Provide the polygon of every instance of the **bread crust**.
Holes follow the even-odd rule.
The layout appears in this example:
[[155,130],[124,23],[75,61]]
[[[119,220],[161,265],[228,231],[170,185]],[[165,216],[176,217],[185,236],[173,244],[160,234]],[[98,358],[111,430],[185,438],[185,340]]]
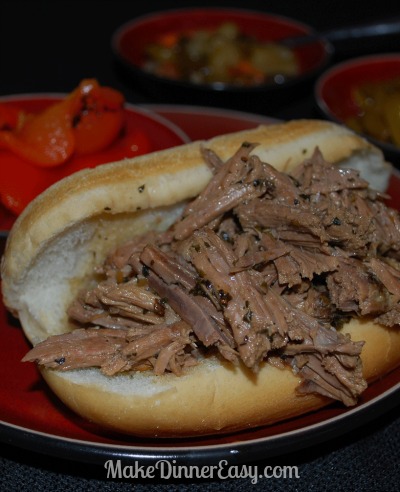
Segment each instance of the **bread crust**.
[[[187,371],[183,376],[178,377],[171,374],[161,376],[139,373],[123,376],[105,377],[95,370],[77,370],[72,373],[62,373],[49,369],[42,370],[43,377],[51,388],[65,404],[81,416],[102,427],[118,432],[144,437],[180,437],[224,433],[271,424],[316,410],[330,403],[329,399],[317,394],[298,394],[296,389],[302,381],[288,368],[282,369],[266,363],[256,375],[243,366],[235,367],[228,363],[212,358]],[[400,329],[379,326],[367,321],[353,320],[342,328],[342,333],[349,333],[353,341],[365,340],[361,356],[363,363],[363,375],[370,383],[399,365],[400,342]]]
[[[152,229],[165,230],[179,215],[185,202],[199,193],[211,178],[211,173],[202,160],[201,145],[212,149],[223,159],[229,158],[244,141],[260,143],[253,152],[281,171],[289,171],[313,153],[317,143],[326,160],[339,164],[359,154],[372,156],[382,170],[386,168],[380,151],[343,127],[326,122],[313,120],[298,120],[217,137],[206,142],[195,142],[140,157],[81,171],[55,184],[32,202],[20,216],[11,232],[2,262],[2,287],[4,303],[21,321],[25,334],[33,344],[69,329],[66,308],[80,289],[91,281],[93,267],[103,261],[108,251],[134,235]],[[95,369],[63,373],[47,369],[42,370],[43,376],[54,392],[71,408],[85,418],[111,429],[141,436],[184,436],[233,431],[241,428],[269,424],[314,410],[329,403],[329,399],[316,395],[298,395],[295,390],[301,380],[289,370],[284,370],[265,364],[257,376],[242,368],[235,368],[218,360],[206,360],[181,377],[173,375],[155,376],[147,373],[107,378]],[[364,322],[354,320],[342,330],[351,334],[353,340],[367,340],[362,352],[365,378],[372,381],[395,367],[400,361],[400,332]]]

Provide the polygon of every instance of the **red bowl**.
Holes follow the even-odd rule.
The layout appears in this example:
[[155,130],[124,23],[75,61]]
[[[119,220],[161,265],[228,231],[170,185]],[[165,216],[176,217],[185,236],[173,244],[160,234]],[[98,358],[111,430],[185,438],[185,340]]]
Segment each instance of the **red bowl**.
[[[345,124],[348,118],[358,115],[359,109],[353,97],[354,90],[361,85],[367,82],[383,82],[400,76],[400,53],[389,53],[357,58],[338,64],[329,69],[319,77],[316,83],[314,92],[317,105],[322,114],[330,120]],[[363,135],[376,145],[380,146],[387,156],[396,164],[400,164],[400,148],[390,144],[381,142],[367,135]]]
[[218,84],[196,84],[157,76],[142,69],[145,58],[145,49],[148,44],[156,41],[160,35],[167,33],[203,29],[215,29],[225,22],[234,22],[243,33],[255,37],[261,41],[277,41],[284,38],[315,34],[312,28],[304,24],[288,18],[260,12],[239,9],[217,8],[196,8],[192,9],[179,9],[155,13],[134,19],[121,26],[112,36],[112,49],[125,74],[129,76],[130,83],[140,84],[142,88],[158,99],[168,103],[172,102],[233,107],[243,109],[252,109],[269,108],[276,103],[278,94],[282,94],[284,100],[303,84],[322,70],[330,60],[333,50],[331,44],[324,38],[294,49],[299,65],[300,74],[295,78],[248,87]]

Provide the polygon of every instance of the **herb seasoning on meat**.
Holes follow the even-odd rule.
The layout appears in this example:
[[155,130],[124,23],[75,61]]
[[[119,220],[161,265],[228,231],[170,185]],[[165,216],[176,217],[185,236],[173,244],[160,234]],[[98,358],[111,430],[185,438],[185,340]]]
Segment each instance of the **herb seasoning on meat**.
[[210,352],[235,364],[243,364],[256,373],[262,363],[279,359],[303,379],[298,391],[305,393],[316,392],[353,406],[366,386],[362,373],[360,354],[364,343],[353,341],[335,328],[350,317],[366,317],[388,327],[400,323],[400,214],[386,206],[381,196],[369,188],[357,171],[340,169],[325,162],[318,149],[289,175],[279,172],[254,154],[255,144],[243,144],[232,158],[223,163],[211,150],[203,149],[203,155],[214,175],[204,191],[185,208],[182,218],[164,233],[151,232],[136,238],[109,255],[101,269],[104,278],[94,289],[81,293],[69,308],[69,316],[79,327],[70,333],[51,337],[31,350],[23,360],[36,360],[42,365],[60,370],[98,366],[107,375],[134,370],[153,370],[156,375],[171,372],[178,375]]

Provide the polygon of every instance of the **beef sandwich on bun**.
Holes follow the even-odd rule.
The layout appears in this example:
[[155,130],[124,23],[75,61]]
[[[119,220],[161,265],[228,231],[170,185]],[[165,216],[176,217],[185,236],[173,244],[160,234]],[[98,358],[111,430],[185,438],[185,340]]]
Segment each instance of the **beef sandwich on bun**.
[[400,364],[400,218],[398,212],[385,206],[385,194],[390,168],[377,148],[340,125],[316,120],[298,120],[231,134],[77,172],[50,187],[25,209],[11,230],[2,262],[2,292],[5,305],[16,316],[33,347],[22,361],[36,362],[46,382],[59,398],[82,417],[109,429],[138,436],[169,437],[207,435],[266,425],[315,410],[336,400],[348,407],[356,404],[368,383],[387,373]]

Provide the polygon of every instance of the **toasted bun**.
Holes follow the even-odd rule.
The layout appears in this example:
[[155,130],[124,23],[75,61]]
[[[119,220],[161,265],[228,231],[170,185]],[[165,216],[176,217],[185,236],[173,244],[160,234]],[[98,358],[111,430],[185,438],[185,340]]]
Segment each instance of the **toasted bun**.
[[[19,217],[10,233],[2,263],[2,287],[4,303],[20,320],[26,336],[34,345],[51,335],[59,334],[70,330],[66,309],[81,288],[91,284],[93,267],[102,262],[109,251],[129,238],[149,230],[165,230],[179,217],[187,200],[197,195],[212,177],[201,156],[201,145],[212,149],[223,159],[230,157],[244,141],[260,143],[253,152],[280,170],[289,171],[312,154],[317,145],[327,160],[342,166],[357,167],[376,189],[385,190],[391,169],[384,161],[380,151],[345,128],[328,122],[300,120],[217,137],[206,142],[196,142],[136,158],[81,171],[55,184],[32,202]],[[317,395],[298,395],[295,390],[300,381],[292,372],[265,364],[256,376],[242,367],[234,367],[210,357],[180,377],[172,375],[155,376],[147,372],[107,377],[94,368],[61,373],[51,370],[43,370],[43,376],[54,391],[68,406],[87,419],[118,431],[144,436],[179,436],[214,433],[267,424],[291,417],[326,405],[330,400]],[[400,357],[400,332],[354,320],[343,328],[354,340],[366,340],[362,355],[365,377],[371,381],[398,365]]]

